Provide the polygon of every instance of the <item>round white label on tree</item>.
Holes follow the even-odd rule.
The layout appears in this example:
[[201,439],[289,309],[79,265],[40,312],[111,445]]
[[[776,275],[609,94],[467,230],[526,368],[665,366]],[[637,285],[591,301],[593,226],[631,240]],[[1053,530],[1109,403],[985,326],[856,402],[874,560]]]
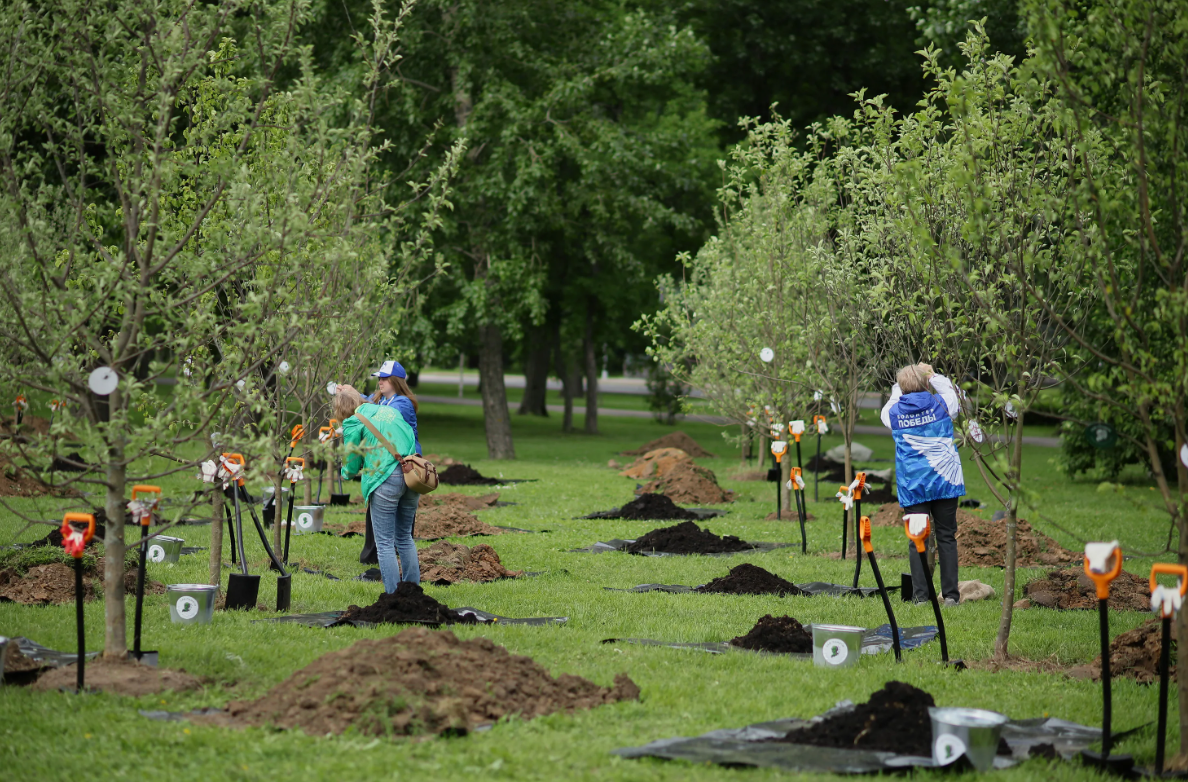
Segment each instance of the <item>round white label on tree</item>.
[[770,363],[774,357],[774,351],[770,348],[766,347],[761,349],[759,355],[762,361],[766,363]]
[[88,385],[91,391],[97,395],[106,396],[111,394],[118,387],[118,376],[114,369],[110,367],[99,367],[90,373],[88,380]]
[[150,545],[147,554],[148,560],[154,562],[160,562],[164,561],[166,554],[162,546],[158,545]]
[[190,596],[180,596],[176,603],[176,609],[180,617],[187,619],[191,619],[197,616],[199,611],[199,604],[197,600]]
[[848,657],[849,650],[847,644],[841,639],[835,638],[825,641],[822,647],[823,656],[827,663],[833,665],[838,665],[843,664]]
[[1186,466],[1188,466],[1188,442],[1181,447],[1180,454],[1180,458],[1182,463]]
[[313,516],[309,513],[301,513],[298,517],[297,522],[299,527],[307,529],[312,527],[313,523]]
[[942,734],[936,738],[934,745],[934,761],[941,765],[948,765],[959,759],[967,751],[964,743],[958,736],[951,734]]

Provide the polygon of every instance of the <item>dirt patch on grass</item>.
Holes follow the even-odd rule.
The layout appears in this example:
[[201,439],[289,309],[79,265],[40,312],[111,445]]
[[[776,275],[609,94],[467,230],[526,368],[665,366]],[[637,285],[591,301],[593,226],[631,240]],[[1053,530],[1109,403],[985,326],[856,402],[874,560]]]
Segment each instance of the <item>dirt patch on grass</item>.
[[[1067,610],[1086,609],[1096,609],[1098,605],[1095,587],[1083,569],[1050,570],[1043,578],[1031,581],[1024,586],[1024,593],[1034,606]],[[1149,581],[1122,570],[1118,578],[1112,581],[1108,606],[1113,610],[1150,611],[1151,604],[1150,600]]]
[[677,462],[667,474],[648,483],[641,488],[641,493],[662,493],[677,503],[698,505],[705,504],[719,504],[733,501],[734,495],[732,491],[722,489],[717,483],[715,473],[688,460],[687,462]]
[[787,616],[775,617],[769,614],[762,617],[748,633],[731,639],[730,644],[743,649],[781,653],[811,653],[813,648],[812,636],[797,619]]
[[[799,521],[799,516],[795,508],[781,508],[780,515],[778,519],[775,512],[769,513],[765,518],[766,521]],[[816,519],[815,515],[807,512],[805,517],[806,521]]]
[[430,508],[424,511],[418,510],[414,531],[414,537],[431,540],[444,538],[477,535],[495,535],[502,534],[506,531],[480,521],[477,517],[456,505],[444,505]]
[[503,565],[497,553],[489,545],[481,544],[471,547],[440,541],[418,552],[418,556],[422,582],[443,585],[456,583],[460,581],[479,582],[488,582],[506,578],[516,578],[523,575],[523,571],[509,571]]
[[625,550],[630,553],[665,552],[678,554],[723,553],[749,550],[751,546],[736,536],[728,536],[719,537],[708,530],[704,530],[689,520],[673,526],[652,530],[628,545]]
[[638,458],[630,465],[620,472],[621,476],[640,480],[645,479],[664,477],[678,464],[692,461],[691,457],[684,451],[677,448],[661,448],[647,453],[643,456]]
[[434,493],[422,496],[419,502],[418,511],[429,508],[445,506],[454,506],[466,511],[476,511],[494,507],[498,501],[500,494],[493,493],[476,497],[459,493]]
[[849,711],[805,728],[791,731],[780,741],[818,746],[862,749],[891,752],[903,755],[930,756],[932,733],[928,707],[935,706],[934,698],[928,693],[904,682],[890,681],[880,690],[873,693],[868,701]]
[[669,448],[678,449],[695,458],[712,458],[714,455],[704,449],[691,437],[682,431],[677,431],[647,443],[637,449],[621,452],[623,455],[636,456],[641,456],[653,451]]
[[20,467],[8,457],[0,454],[0,496],[21,497],[28,497],[50,495],[57,495],[61,496],[75,493],[53,488],[28,471]]
[[411,628],[389,638],[362,640],[345,649],[326,654],[295,673],[257,701],[229,703],[226,720],[240,725],[265,725],[302,730],[311,735],[340,734],[351,728],[365,735],[379,736],[460,733],[513,714],[527,720],[555,712],[570,712],[639,697],[639,688],[624,674],[617,675],[613,688],[601,687],[581,677],[565,674],[555,677],[529,657],[513,655],[484,637],[461,641],[450,632]]
[[493,485],[500,484],[500,480],[483,476],[477,471],[467,465],[455,463],[439,473],[439,482],[448,485]]
[[[196,689],[202,686],[202,681],[180,669],[154,668],[129,659],[112,659],[101,656],[87,661],[84,670],[86,688],[121,696],[138,697],[170,691],[180,692]],[[62,687],[72,689],[77,685],[77,668],[73,665],[52,669],[41,675],[32,686],[35,690],[52,691]]]
[[[31,567],[22,575],[12,568],[0,569],[0,600],[32,605],[64,604],[75,601],[75,579],[73,566],[62,563],[50,563]],[[96,596],[97,590],[102,591],[103,558],[99,557],[93,566],[85,568],[83,581],[84,600],[93,600]],[[136,587],[137,570],[132,568],[125,571],[124,586],[127,593],[133,594]],[[146,578],[144,594],[165,594],[165,584]]]
[[1055,673],[1065,673],[1069,667],[1054,655],[1052,657],[1040,660],[1035,660],[1012,656],[1003,659],[965,660],[968,668],[993,672],[1005,671],[1024,672]]
[[447,624],[473,624],[478,622],[473,615],[461,615],[424,593],[419,584],[401,581],[394,593],[382,593],[376,602],[366,608],[351,604],[341,618],[344,621],[360,621],[379,624],[423,623],[436,625]]
[[[1123,676],[1131,678],[1143,684],[1149,684],[1158,680],[1161,645],[1161,619],[1152,619],[1132,630],[1116,636],[1110,644],[1111,673],[1113,677]],[[1068,674],[1075,678],[1087,678],[1098,682],[1101,678],[1101,659],[1100,654],[1093,662],[1069,670]],[[1176,680],[1176,646],[1175,631],[1173,626],[1170,657],[1171,664],[1170,679]]]
[[897,527],[902,529],[903,525],[902,518],[904,514],[903,508],[895,501],[881,505],[874,514],[869,514],[871,521],[872,527]]
[[726,576],[717,578],[698,588],[694,591],[701,593],[745,594],[750,595],[765,595],[772,594],[781,596],[804,595],[803,591],[790,582],[760,567],[747,563],[732,568]]
[[745,482],[767,481],[767,470],[753,470],[738,473],[729,477],[730,480]]

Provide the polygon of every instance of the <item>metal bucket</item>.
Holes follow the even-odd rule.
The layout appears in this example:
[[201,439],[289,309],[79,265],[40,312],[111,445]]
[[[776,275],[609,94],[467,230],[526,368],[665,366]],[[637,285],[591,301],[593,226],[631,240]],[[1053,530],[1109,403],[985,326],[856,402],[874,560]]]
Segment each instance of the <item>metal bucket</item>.
[[4,671],[7,649],[9,642],[9,638],[0,635],[0,684],[3,684]]
[[178,563],[182,548],[185,541],[181,538],[166,536],[158,536],[149,540],[146,559],[148,562],[161,563]]
[[861,654],[861,645],[866,629],[861,627],[813,623],[812,627],[813,643],[813,657],[814,665],[827,668],[848,667],[856,664]]
[[993,767],[1003,724],[1009,720],[1005,715],[987,710],[958,707],[929,707],[932,730],[932,746],[934,762],[938,765],[948,765],[965,755],[977,771],[987,771]]
[[[294,507],[293,529],[296,534],[310,534],[322,531],[325,505],[302,505]],[[281,520],[284,526],[285,521]]]
[[212,618],[218,587],[213,585],[197,584],[175,584],[165,587],[169,603],[171,622],[181,624],[209,624]]

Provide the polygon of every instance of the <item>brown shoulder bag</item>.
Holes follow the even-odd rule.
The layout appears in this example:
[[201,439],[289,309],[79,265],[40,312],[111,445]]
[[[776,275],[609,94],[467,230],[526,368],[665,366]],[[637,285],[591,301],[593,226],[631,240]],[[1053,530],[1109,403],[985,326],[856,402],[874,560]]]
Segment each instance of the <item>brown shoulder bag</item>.
[[418,494],[426,494],[435,490],[440,485],[436,467],[421,455],[413,454],[406,457],[402,456],[390,441],[384,437],[369,419],[362,414],[356,413],[356,416],[386,450],[393,455],[399,464],[402,471],[406,487]]

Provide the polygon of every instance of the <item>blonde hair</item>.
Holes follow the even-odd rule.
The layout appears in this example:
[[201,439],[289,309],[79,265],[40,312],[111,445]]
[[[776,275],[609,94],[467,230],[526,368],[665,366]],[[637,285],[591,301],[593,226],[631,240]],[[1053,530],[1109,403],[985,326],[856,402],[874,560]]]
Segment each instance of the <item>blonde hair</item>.
[[332,411],[335,418],[341,422],[345,420],[354,414],[357,408],[363,401],[361,395],[354,388],[339,386],[335,394],[332,404]]
[[927,373],[917,364],[905,366],[898,371],[896,379],[902,393],[905,394],[929,390],[929,378]]

